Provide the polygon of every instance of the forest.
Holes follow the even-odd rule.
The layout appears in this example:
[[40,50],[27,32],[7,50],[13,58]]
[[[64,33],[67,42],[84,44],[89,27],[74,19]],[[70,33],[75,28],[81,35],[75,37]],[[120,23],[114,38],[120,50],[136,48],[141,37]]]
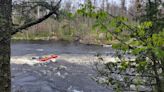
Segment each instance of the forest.
[[0,0],[0,92],[164,92],[164,17],[164,0]]
[[[81,15],[76,12],[81,6],[79,4],[84,3],[88,0],[81,2],[75,2],[67,0],[66,2],[62,4],[61,9],[59,14],[60,14],[59,18],[55,21],[54,16],[51,17],[47,20],[42,23],[39,24],[28,29],[26,29],[30,31],[26,31],[22,33],[19,33],[13,37],[13,39],[20,40],[22,39],[27,40],[56,40],[75,41],[80,41],[81,43],[90,44],[110,44],[116,41],[112,40],[112,36],[106,32],[99,31],[99,29],[98,28],[96,32],[92,27],[92,26],[95,22],[96,19]],[[127,7],[125,0],[121,0],[121,5],[117,3],[119,1],[102,0],[101,1],[97,0],[93,0],[93,2],[92,2],[94,6],[98,6],[97,8],[101,9],[110,13],[115,16],[123,15],[127,17],[132,21],[135,17],[135,5],[134,1],[134,0],[128,3],[134,3],[134,4],[132,4]],[[13,11],[14,13],[13,20],[16,24],[20,24],[38,18],[48,12],[45,7],[41,7],[33,8],[30,12],[25,9],[29,10],[27,9],[30,7],[23,7],[26,6],[30,6],[35,7],[36,3],[31,4],[22,2],[23,3],[16,4],[18,3],[15,3]]]

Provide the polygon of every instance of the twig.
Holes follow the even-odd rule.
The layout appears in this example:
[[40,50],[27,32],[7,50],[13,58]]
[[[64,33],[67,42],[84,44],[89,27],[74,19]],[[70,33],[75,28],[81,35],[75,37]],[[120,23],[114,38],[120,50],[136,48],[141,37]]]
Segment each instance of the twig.
[[[59,7],[62,0],[60,0],[50,12],[46,15],[34,21],[28,23],[16,28],[12,28],[11,35],[11,36],[17,33],[18,32],[23,31],[21,30],[26,29],[32,26],[42,22],[51,16],[51,15],[56,14],[57,16],[58,12],[57,12],[59,9]],[[4,41],[8,42],[6,41],[10,40],[10,37],[9,37],[5,35],[0,39],[0,42]]]

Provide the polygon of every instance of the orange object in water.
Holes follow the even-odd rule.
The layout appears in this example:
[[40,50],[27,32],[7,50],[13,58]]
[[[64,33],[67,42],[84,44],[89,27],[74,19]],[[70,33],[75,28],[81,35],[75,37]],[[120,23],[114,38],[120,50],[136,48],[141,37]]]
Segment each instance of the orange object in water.
[[51,58],[58,58],[58,56],[56,55],[51,55]]
[[58,57],[58,55],[50,55],[52,56],[40,58],[38,61],[43,62],[47,62],[53,59],[59,58]]

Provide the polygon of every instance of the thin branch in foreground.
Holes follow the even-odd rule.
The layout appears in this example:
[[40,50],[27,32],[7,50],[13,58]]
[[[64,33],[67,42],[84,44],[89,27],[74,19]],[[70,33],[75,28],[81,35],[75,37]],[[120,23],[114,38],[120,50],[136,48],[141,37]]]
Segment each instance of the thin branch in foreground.
[[52,10],[46,15],[36,20],[23,25],[17,28],[16,29],[15,31],[11,32],[11,35],[13,35],[22,30],[30,27],[37,24],[42,22],[48,18],[52,15],[54,14],[58,15],[58,12],[57,12],[59,9],[60,4],[62,0],[60,0],[53,9],[54,10]]
[[48,18],[52,15],[58,13],[55,11],[54,11],[50,12],[50,13],[46,15],[41,18],[40,18],[35,21],[30,22],[17,28],[12,32],[11,31],[11,35],[13,35],[20,31],[24,29],[26,29],[34,25],[38,24],[42,22]]
[[[34,21],[28,23],[16,28],[12,28],[11,32],[11,36],[23,30],[24,29],[26,29],[30,27],[40,23],[47,19],[52,15],[54,14],[58,15],[58,11],[60,6],[60,4],[62,0],[60,0],[50,12],[46,15]],[[5,41],[6,41],[6,42],[10,40],[10,37],[9,37],[5,35],[6,36],[3,36],[0,40],[0,42]]]

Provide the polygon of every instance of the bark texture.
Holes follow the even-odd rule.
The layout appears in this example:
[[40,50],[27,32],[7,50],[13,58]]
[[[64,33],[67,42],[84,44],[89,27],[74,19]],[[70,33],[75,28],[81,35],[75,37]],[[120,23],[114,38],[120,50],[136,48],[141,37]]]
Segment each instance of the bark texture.
[[6,38],[7,36],[8,40],[4,39],[5,40],[0,41],[0,92],[10,92],[11,90],[11,86],[10,71],[10,43],[11,33],[10,33],[12,26],[11,27],[12,22],[11,17],[12,6],[11,3],[12,5],[12,0],[0,0],[0,38],[5,36]]
[[0,92],[11,92],[11,83],[10,66],[10,43],[11,35],[13,35],[20,31],[29,27],[37,24],[45,20],[50,17],[50,16],[54,14],[58,15],[58,11],[60,4],[61,0],[57,3],[55,7],[53,7],[51,11],[46,15],[36,20],[23,25],[17,28],[13,28],[12,25],[12,21],[11,17],[12,13],[12,0],[0,0]]

